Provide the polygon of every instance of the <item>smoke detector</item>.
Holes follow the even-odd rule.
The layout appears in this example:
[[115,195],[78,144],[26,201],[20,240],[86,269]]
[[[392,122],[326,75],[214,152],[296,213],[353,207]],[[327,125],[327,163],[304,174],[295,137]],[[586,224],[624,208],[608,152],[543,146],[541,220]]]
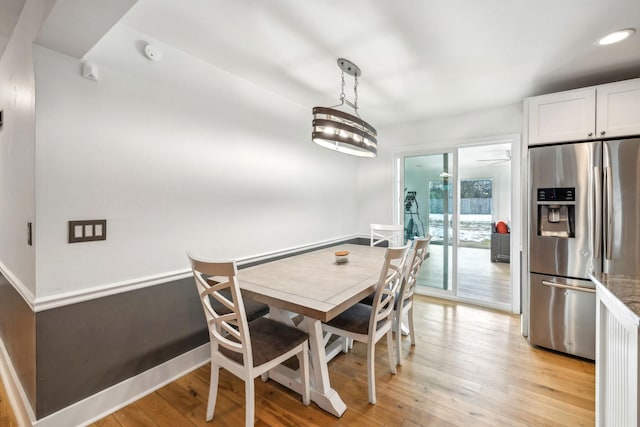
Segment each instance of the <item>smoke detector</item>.
[[162,59],[162,53],[160,49],[150,44],[147,44],[144,48],[144,55],[150,60],[156,62]]
[[95,64],[87,63],[86,62],[82,64],[82,76],[87,79],[95,81],[99,81],[99,75],[97,66]]

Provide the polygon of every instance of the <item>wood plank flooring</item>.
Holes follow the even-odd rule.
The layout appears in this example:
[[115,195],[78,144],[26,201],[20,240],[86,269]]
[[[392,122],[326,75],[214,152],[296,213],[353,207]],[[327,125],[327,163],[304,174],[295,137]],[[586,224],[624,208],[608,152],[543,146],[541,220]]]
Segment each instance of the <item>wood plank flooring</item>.
[[[366,354],[364,345],[356,343],[351,353],[338,355],[330,364],[331,385],[340,393],[348,408],[341,418],[333,417],[312,403],[308,408],[303,406],[298,395],[271,381],[265,383],[256,379],[256,426],[531,426],[594,426],[595,388],[594,363],[533,347],[520,334],[520,317],[506,313],[417,295],[415,313],[417,344],[411,348],[407,337],[403,339],[404,364],[395,375],[389,374],[385,339],[376,348],[376,367],[377,405],[370,405],[367,400]],[[244,424],[244,384],[226,371],[221,370],[216,417],[211,423],[204,423],[210,368],[205,365],[92,425],[97,427],[150,426],[236,426]]]
[[7,427],[17,427],[17,421],[10,405],[6,391],[3,384],[0,380],[0,426]]

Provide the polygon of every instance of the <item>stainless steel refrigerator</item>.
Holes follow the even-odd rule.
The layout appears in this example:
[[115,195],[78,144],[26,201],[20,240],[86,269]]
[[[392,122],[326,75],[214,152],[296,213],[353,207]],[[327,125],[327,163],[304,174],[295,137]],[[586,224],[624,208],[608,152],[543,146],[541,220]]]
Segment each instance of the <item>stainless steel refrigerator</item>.
[[530,270],[529,297],[529,339],[532,344],[591,359],[595,359],[595,288],[588,278],[590,271],[640,276],[640,193],[638,186],[640,179],[640,138],[534,147],[529,148],[530,198],[529,266]]

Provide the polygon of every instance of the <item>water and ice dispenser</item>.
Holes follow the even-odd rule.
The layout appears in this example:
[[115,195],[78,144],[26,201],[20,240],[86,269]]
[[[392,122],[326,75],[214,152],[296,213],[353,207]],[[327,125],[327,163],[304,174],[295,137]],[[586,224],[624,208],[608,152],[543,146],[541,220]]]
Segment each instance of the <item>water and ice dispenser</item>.
[[575,188],[539,188],[537,191],[537,202],[538,216],[537,232],[538,236],[554,237],[571,238],[575,237]]

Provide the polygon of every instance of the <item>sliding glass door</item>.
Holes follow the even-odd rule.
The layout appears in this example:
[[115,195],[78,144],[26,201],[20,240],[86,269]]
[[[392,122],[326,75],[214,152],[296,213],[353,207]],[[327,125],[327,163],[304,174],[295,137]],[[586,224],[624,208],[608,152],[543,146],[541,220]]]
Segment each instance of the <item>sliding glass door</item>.
[[421,236],[431,235],[430,257],[427,261],[429,274],[420,275],[418,282],[418,286],[446,293],[454,292],[454,283],[452,275],[454,270],[453,249],[456,240],[454,236],[455,201],[454,156],[453,152],[429,155],[411,156],[404,157],[404,214],[405,240]]
[[457,295],[462,298],[509,309],[511,300],[510,272],[510,233],[498,234],[494,226],[499,220],[509,225],[511,217],[510,209],[511,157],[510,144],[494,144],[459,148],[458,153],[458,179],[460,190],[459,229],[457,257],[460,261],[457,273]]
[[511,233],[499,234],[494,225],[499,221],[511,226],[511,192],[513,176],[511,172],[511,143],[502,142],[491,144],[458,147],[452,151],[433,154],[404,154],[398,157],[397,189],[401,203],[397,212],[405,229],[405,241],[420,236],[432,235],[428,258],[425,262],[417,281],[419,293],[472,302],[509,311],[512,307],[513,292],[510,253]]

